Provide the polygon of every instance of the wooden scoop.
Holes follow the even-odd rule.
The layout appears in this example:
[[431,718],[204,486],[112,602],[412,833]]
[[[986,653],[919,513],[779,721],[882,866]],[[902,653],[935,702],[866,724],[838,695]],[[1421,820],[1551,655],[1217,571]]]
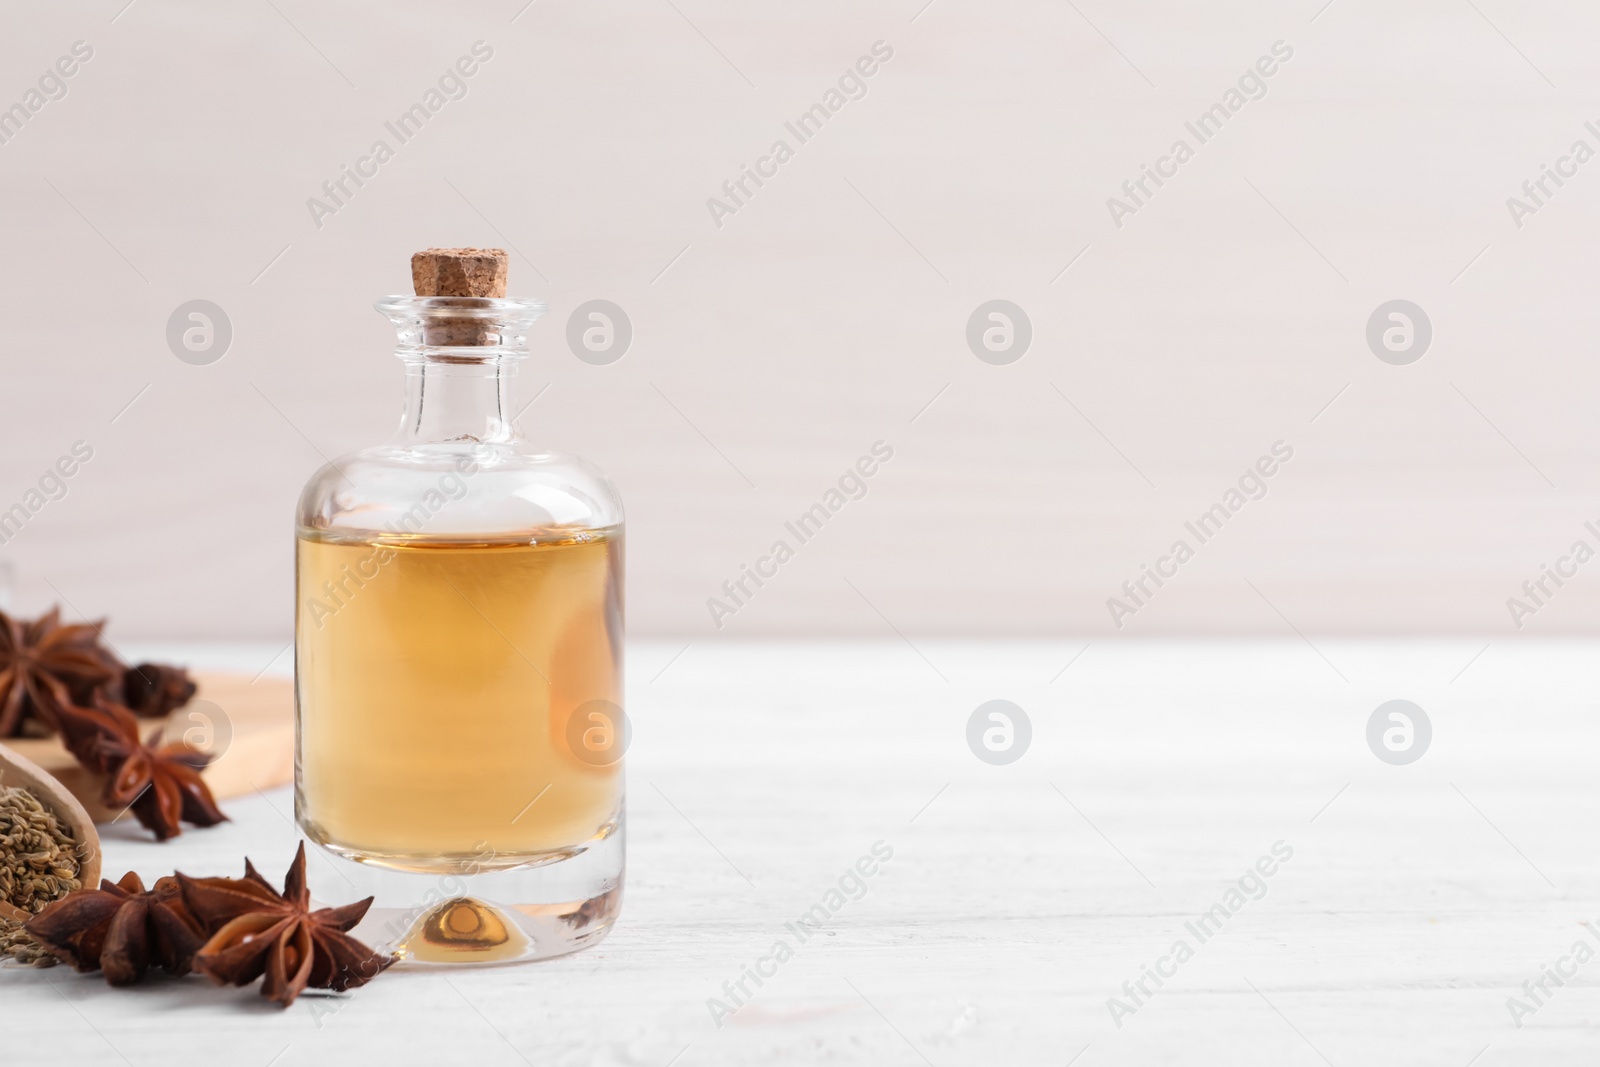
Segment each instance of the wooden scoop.
[[[93,822],[82,804],[56,779],[33,762],[5,746],[0,744],[0,786],[21,787],[32,793],[46,810],[50,811],[71,834],[78,847],[80,869],[78,878],[84,888],[97,888],[100,882],[102,861],[100,840]],[[4,902],[0,902],[0,912],[18,911]]]

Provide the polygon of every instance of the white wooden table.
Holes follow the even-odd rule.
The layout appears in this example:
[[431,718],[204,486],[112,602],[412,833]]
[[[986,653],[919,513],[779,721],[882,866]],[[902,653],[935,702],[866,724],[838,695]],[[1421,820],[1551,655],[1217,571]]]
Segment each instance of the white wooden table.
[[[607,942],[584,954],[516,969],[388,974],[347,998],[306,997],[284,1013],[249,991],[216,990],[197,977],[114,992],[96,976],[0,967],[5,1063],[159,1064],[516,1063],[678,1065],[759,1063],[1052,1064],[1592,1064],[1600,1050],[1600,961],[1590,961],[1517,1027],[1506,1001],[1581,941],[1600,946],[1600,867],[1594,856],[1600,799],[1593,643],[1381,642],[1095,643],[1074,660],[1083,643],[691,645],[640,643],[630,648],[629,870],[623,918]],[[108,872],[236,874],[244,853],[276,878],[297,845],[288,790],[227,804],[233,823],[158,846],[129,826],[112,830],[106,847]],[[1027,755],[1007,767],[983,764],[966,747],[966,720],[980,702],[1009,698],[1028,711],[1034,735]],[[1364,739],[1371,711],[1393,697],[1417,702],[1435,731],[1428,754],[1408,767],[1380,763]],[[804,945],[787,928],[880,840],[894,855]],[[1203,945],[1187,928],[1281,840],[1294,854]],[[706,1004],[785,937],[796,950],[720,1029]],[[1107,1003],[1182,938],[1195,950],[1129,1015],[1116,1026]],[[148,650],[257,670],[274,648]]]

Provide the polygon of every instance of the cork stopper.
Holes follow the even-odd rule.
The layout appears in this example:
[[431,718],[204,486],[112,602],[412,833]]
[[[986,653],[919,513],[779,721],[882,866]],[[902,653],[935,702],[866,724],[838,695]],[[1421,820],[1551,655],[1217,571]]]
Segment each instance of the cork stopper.
[[483,248],[431,248],[415,253],[412,258],[412,271],[415,295],[421,297],[474,297],[505,298],[507,291],[509,254],[503,249]]
[[[419,297],[502,299],[506,297],[509,259],[505,250],[489,248],[430,248],[413,254],[412,271],[415,295]],[[496,336],[479,320],[463,317],[438,319],[424,327],[425,342],[431,346],[454,347],[486,346],[496,343]]]

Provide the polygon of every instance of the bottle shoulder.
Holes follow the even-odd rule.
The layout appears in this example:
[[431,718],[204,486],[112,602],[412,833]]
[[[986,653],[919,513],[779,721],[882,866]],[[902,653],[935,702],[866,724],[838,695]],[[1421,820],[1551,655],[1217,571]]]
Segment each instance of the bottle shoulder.
[[624,519],[621,500],[614,486],[598,467],[578,456],[536,448],[526,441],[490,442],[465,440],[422,444],[383,444],[343,455],[314,473],[300,493],[296,524],[303,533],[376,533],[443,538],[557,529],[620,532]]

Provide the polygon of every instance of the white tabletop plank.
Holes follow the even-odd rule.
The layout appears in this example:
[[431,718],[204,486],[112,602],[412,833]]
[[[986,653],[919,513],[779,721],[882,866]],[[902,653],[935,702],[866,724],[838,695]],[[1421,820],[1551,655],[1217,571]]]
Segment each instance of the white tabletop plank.
[[[194,978],[114,992],[93,976],[0,967],[0,1011],[36,1020],[7,1049],[38,1056],[71,1033],[76,1063],[207,1063],[226,1048],[231,1062],[282,1065],[370,1061],[694,1065],[775,1061],[891,1064],[1075,1063],[1080,1064],[1588,1064],[1600,1042],[1600,960],[1588,963],[1517,1028],[1506,1000],[1581,940],[1599,950],[1600,871],[1588,831],[1600,809],[1592,643],[1490,644],[1474,641],[1378,643],[1304,641],[1095,644],[1058,676],[1082,643],[700,644],[638,644],[630,650],[629,871],[623,917],[607,942],[580,955],[536,965],[455,973],[393,971],[347,998],[307,996],[287,1012]],[[236,873],[245,853],[276,876],[298,843],[287,789],[228,803],[233,823],[158,845],[128,825],[107,833],[107,871]],[[1366,748],[1365,723],[1376,705],[1398,696],[1422,705],[1434,725],[1430,751],[1410,767],[1384,765]],[[967,716],[988,698],[1012,699],[1028,711],[1035,735],[1026,756],[1006,767],[984,765],[965,746]],[[894,856],[803,945],[788,927],[881,840]],[[1203,945],[1187,928],[1279,841],[1294,855]],[[796,951],[725,1026],[717,1027],[706,1004],[783,937]],[[1106,1004],[1183,937],[1195,952],[1118,1027]],[[149,650],[258,671],[275,647]]]

